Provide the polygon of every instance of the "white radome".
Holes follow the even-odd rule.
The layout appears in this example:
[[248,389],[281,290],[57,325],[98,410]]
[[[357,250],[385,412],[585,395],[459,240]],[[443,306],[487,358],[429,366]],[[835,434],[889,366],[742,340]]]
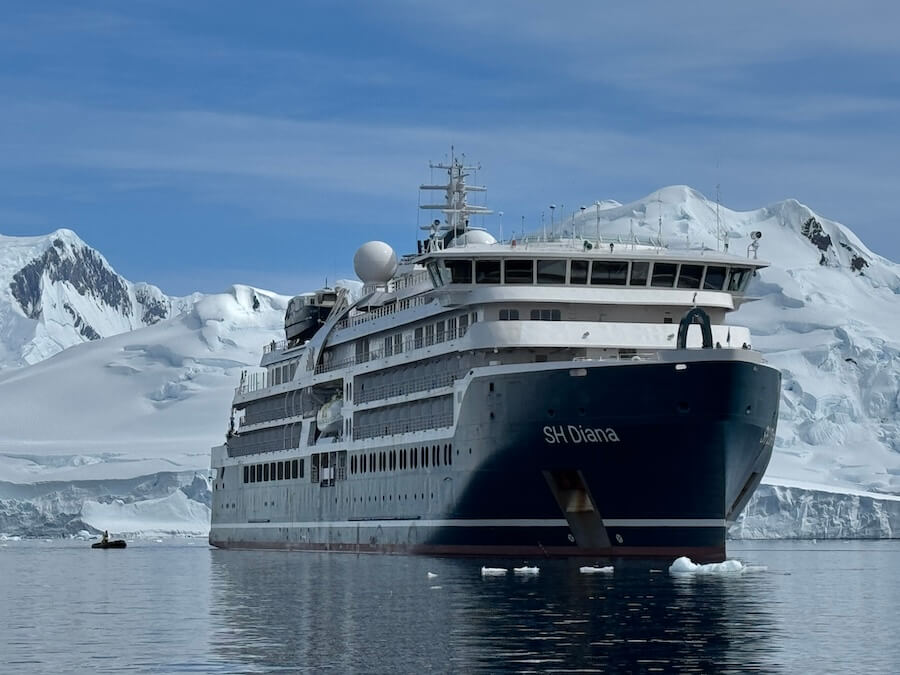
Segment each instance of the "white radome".
[[488,231],[481,229],[472,228],[453,240],[451,246],[465,246],[470,244],[477,245],[492,245],[498,242]]
[[386,283],[393,277],[397,269],[398,263],[397,255],[390,245],[380,241],[369,241],[361,246],[354,255],[354,269],[358,277],[365,283]]

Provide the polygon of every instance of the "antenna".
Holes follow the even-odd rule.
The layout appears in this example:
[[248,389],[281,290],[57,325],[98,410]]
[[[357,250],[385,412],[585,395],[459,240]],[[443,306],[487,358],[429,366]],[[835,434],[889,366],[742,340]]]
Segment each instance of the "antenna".
[[499,219],[499,226],[500,242],[502,245],[503,239],[503,218],[504,212],[502,211],[498,211]]
[[661,236],[662,224],[661,198],[661,189],[657,192],[658,212],[658,246],[662,249],[662,240]]

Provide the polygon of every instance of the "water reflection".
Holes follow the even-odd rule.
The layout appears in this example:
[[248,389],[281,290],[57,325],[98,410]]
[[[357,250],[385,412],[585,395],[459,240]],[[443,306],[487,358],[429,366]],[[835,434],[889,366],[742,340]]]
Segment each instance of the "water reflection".
[[508,576],[481,578],[480,565],[510,566],[509,561],[496,561],[262,552],[212,551],[210,605],[214,624],[211,649],[218,659],[250,669],[333,670],[338,672],[487,671],[619,670],[637,672],[734,672],[758,669],[773,672],[771,589],[765,573],[699,578],[672,578],[662,563],[614,561],[614,575],[580,575],[578,562],[543,560],[538,577]]

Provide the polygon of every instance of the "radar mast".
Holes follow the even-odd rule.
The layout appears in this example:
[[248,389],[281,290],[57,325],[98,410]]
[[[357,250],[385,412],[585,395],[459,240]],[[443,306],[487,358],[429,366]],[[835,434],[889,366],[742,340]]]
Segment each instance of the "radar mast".
[[473,172],[481,168],[480,164],[476,165],[465,165],[463,156],[462,161],[455,156],[452,146],[450,163],[429,163],[429,168],[447,170],[448,184],[421,184],[419,190],[445,191],[445,204],[424,204],[419,207],[424,210],[438,210],[444,213],[444,220],[434,219],[431,224],[421,228],[429,231],[429,237],[426,241],[424,249],[431,250],[444,248],[449,242],[465,233],[469,228],[469,216],[474,215],[487,215],[494,212],[486,207],[468,203],[467,196],[468,192],[486,192],[487,187],[467,184],[465,179]]

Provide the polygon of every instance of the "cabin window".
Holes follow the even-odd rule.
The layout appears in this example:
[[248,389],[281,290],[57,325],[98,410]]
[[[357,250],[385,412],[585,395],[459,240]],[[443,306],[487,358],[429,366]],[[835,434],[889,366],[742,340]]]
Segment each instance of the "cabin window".
[[470,316],[471,318],[469,323],[474,324],[478,322],[478,312],[476,311],[477,312],[472,312]]
[[506,284],[533,284],[534,280],[533,276],[534,260],[529,260],[507,259],[505,263],[504,279]]
[[572,260],[570,264],[570,283],[580,285],[587,284],[588,280],[588,274],[589,260]]
[[392,356],[393,352],[393,340],[391,336],[386,336],[383,340],[384,356]]
[[258,482],[262,482],[263,480],[263,466],[262,464],[258,464],[257,466],[256,464],[256,481]]
[[268,463],[263,465],[263,481],[270,481],[269,465]]
[[455,339],[457,336],[457,321],[456,317],[452,317],[447,320],[448,339]]
[[436,335],[436,342],[440,343],[444,342],[446,338],[445,331],[445,323],[443,320],[435,323]]
[[414,344],[417,349],[423,346],[423,327],[417,327],[414,332]]
[[277,465],[277,480],[283,480],[284,478],[284,463],[282,462],[278,462]]
[[251,483],[255,483],[256,481],[256,473],[255,466],[251,466],[249,467],[250,471],[249,482]]
[[281,372],[280,368],[275,367],[272,371],[272,384],[277,385],[281,384]]
[[728,285],[728,291],[743,291],[746,286],[746,283],[749,278],[750,269],[746,268],[732,268]]
[[557,309],[533,309],[530,313],[530,319],[540,321],[561,321],[561,310]]
[[626,285],[628,277],[628,262],[593,261],[592,265],[591,276],[591,284],[596,285]]
[[565,284],[566,276],[566,261],[561,259],[559,260],[537,260],[537,284]]
[[274,481],[275,479],[276,481],[276,463],[271,461],[270,466],[270,480]]
[[363,363],[369,361],[369,348],[368,339],[364,339],[358,340],[355,344],[355,351],[356,363]]
[[244,484],[249,483],[249,466],[244,466],[243,469],[243,480]]
[[680,269],[677,286],[679,288],[696,289],[700,288],[700,284],[703,271],[703,265],[697,265],[681,264]]
[[297,361],[292,361],[290,365],[289,378],[292,382],[293,380],[296,372],[297,366]]
[[499,312],[499,320],[504,321],[514,321],[519,320],[519,313],[518,309],[501,309]]
[[425,326],[425,342],[426,346],[430,346],[434,344],[435,338],[435,328],[433,324],[429,324]]
[[403,352],[403,337],[402,333],[398,333],[393,336],[394,346],[394,350],[393,350],[395,354],[399,354]]
[[658,262],[654,264],[651,282],[652,287],[670,288],[674,286],[676,273],[677,269],[677,265],[673,263],[664,263]]
[[464,314],[459,317],[459,337],[464,337],[465,333],[467,332],[469,320],[467,314]]
[[633,286],[646,286],[648,280],[649,274],[650,263],[645,261],[634,261],[631,265],[631,269],[630,284]]
[[501,262],[498,260],[475,260],[475,275],[476,283],[483,284],[499,284],[501,280]]
[[472,284],[472,260],[452,260],[448,259],[443,262],[450,275],[450,283]]
[[298,460],[294,459],[291,463],[291,477],[296,480],[299,476],[298,471]]
[[703,285],[703,289],[710,290],[721,291],[724,285],[726,277],[726,268],[723,266],[710,266],[706,268],[706,274]]

